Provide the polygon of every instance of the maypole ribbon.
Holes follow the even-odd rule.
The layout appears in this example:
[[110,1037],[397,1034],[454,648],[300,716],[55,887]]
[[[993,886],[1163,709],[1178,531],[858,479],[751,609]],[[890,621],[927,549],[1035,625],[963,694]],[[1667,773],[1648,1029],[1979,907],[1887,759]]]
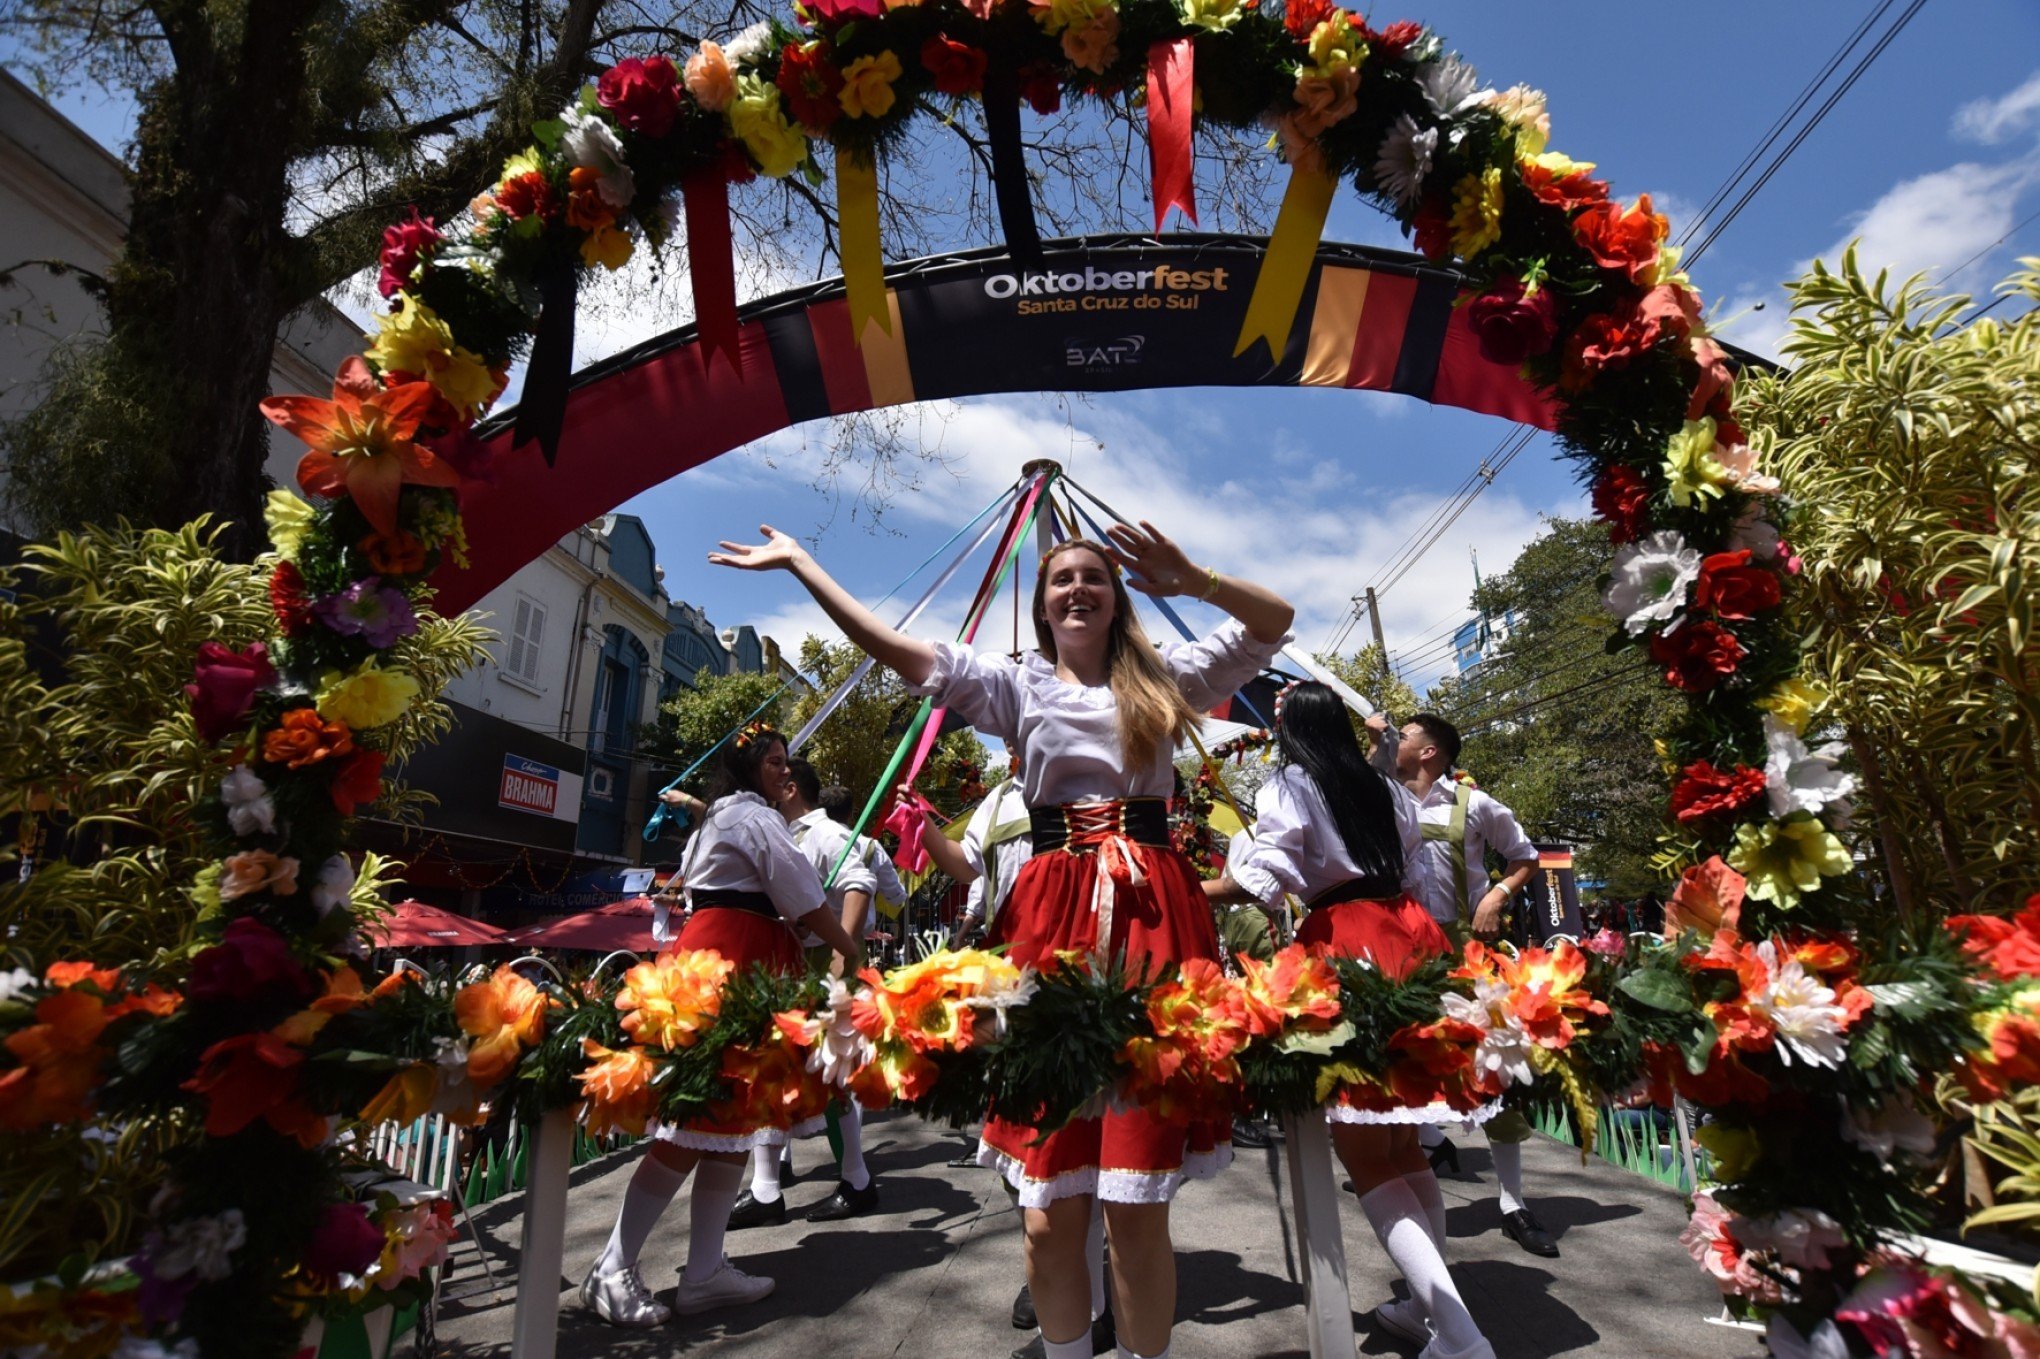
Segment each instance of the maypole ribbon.
[[1031,196],[1021,139],[1020,88],[1017,65],[998,48],[994,48],[985,74],[982,100],[996,205],[1009,257],[1020,270],[1040,269],[1044,259],[1041,240],[1032,210]]
[[1155,230],[1161,234],[1169,207],[1178,207],[1193,227],[1197,224],[1193,177],[1192,128],[1194,93],[1194,46],[1190,37],[1154,41],[1149,47],[1146,102],[1151,158]]
[[1290,178],[1233,353],[1236,358],[1246,353],[1257,339],[1268,341],[1271,363],[1280,363],[1316,256],[1337,182],[1321,169],[1292,163]]
[[852,337],[861,348],[869,325],[875,325],[889,337],[893,330],[886,294],[883,257],[879,237],[878,194],[875,153],[845,147],[839,150],[836,160],[840,249]]
[[688,173],[682,184],[690,277],[704,373],[716,354],[723,354],[737,372],[742,370],[739,317],[737,310],[732,231],[728,205],[728,177],[719,166]]
[[537,280],[541,308],[512,433],[513,449],[536,439],[548,468],[555,464],[559,441],[563,432],[572,371],[578,284],[577,263],[573,258],[561,257],[548,260],[540,269]]

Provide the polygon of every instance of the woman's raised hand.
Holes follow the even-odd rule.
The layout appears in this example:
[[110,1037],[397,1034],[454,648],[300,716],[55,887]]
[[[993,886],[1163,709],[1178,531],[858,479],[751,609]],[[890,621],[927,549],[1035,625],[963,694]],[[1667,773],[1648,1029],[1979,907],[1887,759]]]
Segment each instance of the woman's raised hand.
[[1199,592],[1205,580],[1205,572],[1193,564],[1181,548],[1146,521],[1141,521],[1139,529],[1117,523],[1106,530],[1116,559],[1129,573],[1128,585],[1152,596],[1162,597]]
[[712,564],[754,571],[793,568],[805,554],[796,540],[762,523],[759,530],[768,538],[764,544],[750,545],[724,541],[719,542],[720,551],[708,554],[708,561]]

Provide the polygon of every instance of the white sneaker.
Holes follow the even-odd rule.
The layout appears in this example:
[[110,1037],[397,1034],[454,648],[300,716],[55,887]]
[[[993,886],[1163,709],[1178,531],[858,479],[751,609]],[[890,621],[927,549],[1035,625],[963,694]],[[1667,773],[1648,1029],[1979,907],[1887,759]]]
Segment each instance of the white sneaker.
[[582,1302],[601,1319],[614,1325],[631,1328],[648,1329],[662,1325],[671,1318],[671,1310],[655,1299],[634,1266],[609,1273],[602,1273],[599,1260],[581,1287]]
[[1421,1344],[1427,1344],[1432,1338],[1427,1316],[1422,1306],[1414,1297],[1388,1301],[1374,1309],[1373,1316],[1381,1328],[1402,1339]]
[[1420,1352],[1418,1359],[1498,1359],[1491,1344],[1484,1339],[1480,1339],[1470,1348],[1458,1351],[1449,1351],[1443,1348],[1441,1340],[1434,1337]]
[[698,1282],[690,1280],[682,1272],[677,1291],[675,1310],[682,1314],[693,1314],[725,1306],[757,1302],[772,1293],[776,1285],[774,1279],[746,1274],[725,1258],[716,1272],[707,1279]]

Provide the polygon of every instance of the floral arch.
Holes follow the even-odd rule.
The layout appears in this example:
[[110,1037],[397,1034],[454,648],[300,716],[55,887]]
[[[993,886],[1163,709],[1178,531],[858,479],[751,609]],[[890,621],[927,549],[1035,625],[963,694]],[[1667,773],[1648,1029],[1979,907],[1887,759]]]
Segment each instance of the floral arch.
[[[346,959],[374,895],[341,854],[349,814],[379,794],[387,732],[421,700],[403,645],[432,594],[465,603],[517,564],[491,506],[576,485],[606,508],[621,500],[603,449],[576,444],[569,366],[577,276],[664,243],[676,201],[692,262],[699,342],[622,368],[689,410],[699,393],[753,391],[776,363],[769,316],[741,317],[735,305],[727,194],[754,177],[832,172],[842,228],[843,295],[803,305],[822,390],[882,405],[913,326],[879,253],[876,164],[907,121],[982,100],[1009,272],[1020,277],[1066,258],[1037,239],[1020,156],[1021,105],[1128,98],[1146,109],[1158,231],[1172,206],[1195,218],[1190,146],[1197,124],[1271,125],[1291,173],[1273,236],[1251,254],[1252,287],[1212,357],[1276,372],[1357,285],[1334,299],[1319,235],[1341,180],[1398,218],[1421,255],[1355,271],[1408,280],[1480,394],[1464,403],[1553,427],[1619,545],[1606,598],[1619,620],[1609,645],[1642,650],[1692,705],[1665,743],[1670,780],[1665,865],[1686,934],[1666,948],[1498,958],[1479,949],[1419,980],[1437,1022],[1316,1057],[1281,1039],[1337,1032],[1341,1009],[1380,1003],[1379,982],[1316,962],[1231,983],[1191,974],[1161,984],[1218,1011],[1245,993],[1259,1006],[1232,1059],[1197,1051],[1156,1002],[1126,1037],[1186,1049],[1184,1096],[1307,1108],[1337,1051],[1343,1074],[1392,1092],[1407,1077],[1475,1098],[1507,1079],[1548,1081],[1590,1118],[1594,1097],[1648,1080],[1707,1107],[1729,1221],[1701,1223],[1710,1269],[1764,1284],[1765,1299],[1801,1334],[1830,1318],[1888,1235],[1912,1222],[1918,1186],[1895,1156],[1923,1074],[1958,1068],[1979,1087],[2004,1082],[2019,1041],[1987,1047],[2018,1015],[1986,965],[1938,934],[1905,956],[1862,957],[1846,929],[1862,899],[1830,821],[1850,790],[1829,754],[1806,744],[1821,719],[1783,612],[1794,582],[1782,506],[1734,415],[1734,375],[1647,197],[1625,205],[1586,163],[1554,150],[1541,94],[1488,88],[1423,25],[1373,26],[1325,0],[1295,0],[1280,15],[1249,0],[814,0],[795,15],[690,53],[624,60],[543,124],[458,227],[412,216],[385,232],[378,331],[325,397],[276,397],[264,411],[311,444],[298,475],[313,502],[272,498],[274,636],[262,646],[206,648],[190,686],[196,737],[221,753],[218,797],[203,807],[220,859],[189,891],[206,905],[205,946],[153,973],[112,960],[63,960],[12,990],[0,1126],[16,1134],[102,1115],[203,1120],[155,1239],[176,1245],[213,1232],[212,1268],[168,1274],[174,1251],[146,1250],[138,1268],[166,1288],[148,1310],[107,1304],[75,1277],[0,1316],[0,1325],[196,1340],[205,1354],[288,1354],[305,1316],[354,1287],[398,1231],[345,1205],[328,1136],[334,1121],[406,1118],[499,1088],[528,1112],[582,1106],[590,1123],[626,1125],[716,1098],[827,1097],[809,1063],[870,1099],[970,1115],[994,1066],[1017,1099],[1074,1106],[1098,1090],[1028,1086],[1028,1035],[1091,1016],[1099,978],[1049,976],[997,1042],[915,1033],[895,1006],[854,1032],[814,989],[751,978],[718,1000],[709,959],[669,957],[631,972],[625,989],[670,1003],[666,1025],[622,1022],[616,991],[542,991],[509,971],[445,997],[395,978],[370,988]],[[512,432],[479,427],[512,363],[529,354],[530,384]],[[869,987],[937,986],[964,1004],[987,975],[937,965]],[[265,1168],[263,1189],[234,1202],[246,1166]],[[246,1232],[221,1245],[230,1208]]]

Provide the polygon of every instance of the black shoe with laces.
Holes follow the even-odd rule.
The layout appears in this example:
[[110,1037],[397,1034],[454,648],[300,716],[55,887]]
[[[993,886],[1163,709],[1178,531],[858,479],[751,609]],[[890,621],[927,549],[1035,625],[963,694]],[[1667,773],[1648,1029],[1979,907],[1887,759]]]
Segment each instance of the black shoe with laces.
[[1519,1209],[1502,1215],[1502,1232],[1528,1253],[1545,1258],[1557,1258],[1560,1254],[1557,1244],[1543,1224],[1527,1209]]
[[1011,1324],[1015,1329],[1030,1330],[1037,1328],[1038,1322],[1029,1285],[1023,1284],[1015,1297],[1011,1311]]
[[1266,1149],[1271,1143],[1264,1126],[1242,1118],[1235,1118],[1232,1127],[1232,1141],[1235,1147],[1250,1149]]
[[769,1202],[760,1202],[747,1187],[739,1196],[732,1208],[728,1222],[728,1230],[740,1230],[753,1227],[784,1224],[787,1220],[787,1208],[784,1196]]
[[845,1181],[840,1181],[834,1193],[806,1213],[806,1220],[813,1222],[842,1220],[876,1211],[879,1202],[875,1179],[862,1189],[854,1189]]

